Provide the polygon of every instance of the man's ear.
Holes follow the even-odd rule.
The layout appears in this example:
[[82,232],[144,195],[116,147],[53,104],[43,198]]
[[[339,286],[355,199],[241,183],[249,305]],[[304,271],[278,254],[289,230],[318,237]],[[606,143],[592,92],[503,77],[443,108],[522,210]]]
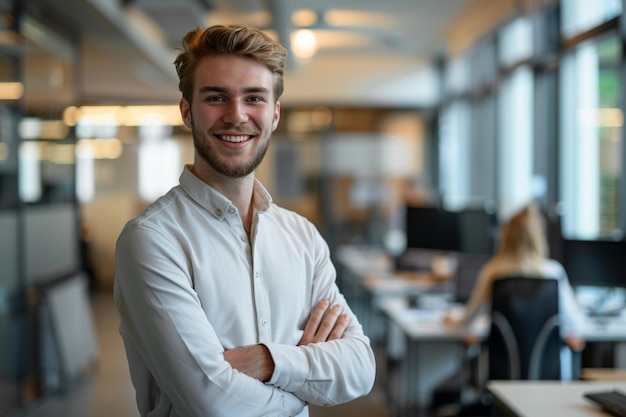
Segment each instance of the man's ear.
[[280,118],[280,103],[278,100],[275,105],[275,112],[273,117],[272,128],[272,132],[275,131],[278,126],[278,125]]
[[192,122],[190,104],[186,98],[182,97],[179,103],[180,112],[185,127],[190,130],[192,129]]

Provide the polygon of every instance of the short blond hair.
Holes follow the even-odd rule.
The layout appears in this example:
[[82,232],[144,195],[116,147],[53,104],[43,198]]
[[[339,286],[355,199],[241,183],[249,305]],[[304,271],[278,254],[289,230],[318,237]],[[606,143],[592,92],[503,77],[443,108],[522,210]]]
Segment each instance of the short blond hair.
[[287,52],[285,48],[258,29],[240,25],[215,25],[205,29],[199,27],[188,32],[182,40],[183,51],[179,53],[174,62],[179,79],[179,89],[185,99],[191,102],[193,97],[194,81],[194,73],[199,61],[204,57],[219,55],[232,55],[252,58],[266,67],[272,72],[274,83],[273,87],[274,99],[278,101],[284,90],[284,76],[287,58]]

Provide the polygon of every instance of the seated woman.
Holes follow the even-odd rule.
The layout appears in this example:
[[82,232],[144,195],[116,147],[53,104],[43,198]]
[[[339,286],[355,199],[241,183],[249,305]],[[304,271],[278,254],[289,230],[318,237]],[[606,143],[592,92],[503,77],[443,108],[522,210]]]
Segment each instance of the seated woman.
[[572,351],[581,351],[584,347],[585,343],[580,334],[582,315],[576,300],[573,289],[569,282],[566,272],[562,265],[555,260],[549,258],[546,239],[544,232],[541,215],[534,203],[530,203],[514,216],[503,226],[495,255],[484,265],[480,272],[465,309],[462,317],[447,315],[445,319],[448,325],[469,327],[474,319],[490,310],[491,290],[493,281],[502,277],[517,275],[539,276],[545,279],[558,279],[560,327],[561,337]]

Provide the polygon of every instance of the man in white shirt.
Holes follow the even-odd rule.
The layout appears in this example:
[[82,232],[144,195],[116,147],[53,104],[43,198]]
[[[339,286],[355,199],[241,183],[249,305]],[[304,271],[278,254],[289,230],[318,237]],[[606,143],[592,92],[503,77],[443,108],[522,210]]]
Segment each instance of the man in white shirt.
[[328,247],[312,223],[295,213],[276,206],[263,186],[255,178],[255,169],[262,160],[279,120],[286,50],[256,28],[214,26],[189,32],[182,41],[184,49],[175,60],[181,94],[180,109],[186,127],[193,132],[195,151],[193,164],[186,166],[177,185],[126,225],[118,240],[116,250],[115,298],[121,320],[120,326],[141,416],[162,417],[308,416],[307,404],[328,406],[346,402],[369,393],[375,378],[375,362],[369,340],[335,284],[336,272],[330,260]]

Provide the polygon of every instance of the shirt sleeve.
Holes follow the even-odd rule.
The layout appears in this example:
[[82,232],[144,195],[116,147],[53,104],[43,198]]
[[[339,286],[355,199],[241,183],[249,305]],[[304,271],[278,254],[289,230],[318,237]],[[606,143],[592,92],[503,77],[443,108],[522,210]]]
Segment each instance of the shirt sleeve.
[[332,305],[339,304],[343,306],[343,312],[350,315],[350,323],[341,339],[301,346],[294,346],[272,343],[266,344],[275,363],[275,370],[269,383],[286,391],[291,392],[309,403],[320,406],[330,406],[346,402],[365,395],[372,389],[375,377],[375,361],[368,337],[364,335],[362,327],[357,318],[350,309],[335,283],[336,273],[329,256],[329,248],[316,230],[313,234],[313,240],[316,262],[313,293],[311,309],[320,300],[327,297]]
[[[137,393],[139,407],[156,406],[162,395],[167,396],[180,416],[226,416],[265,415],[288,416],[297,415],[306,404],[295,395],[276,386],[265,384],[233,369],[223,356],[224,351],[212,326],[204,313],[183,261],[185,257],[158,232],[147,227],[135,225],[125,228],[117,242],[116,251],[116,272],[114,292],[126,345],[131,345],[135,354],[133,363],[129,360],[131,374]],[[143,415],[147,415],[149,410],[141,410]]]
[[564,268],[560,265],[558,267],[560,272],[558,275],[559,299],[561,335],[562,337],[577,336],[581,335],[583,319],[583,315],[575,296],[574,291],[570,283]]

